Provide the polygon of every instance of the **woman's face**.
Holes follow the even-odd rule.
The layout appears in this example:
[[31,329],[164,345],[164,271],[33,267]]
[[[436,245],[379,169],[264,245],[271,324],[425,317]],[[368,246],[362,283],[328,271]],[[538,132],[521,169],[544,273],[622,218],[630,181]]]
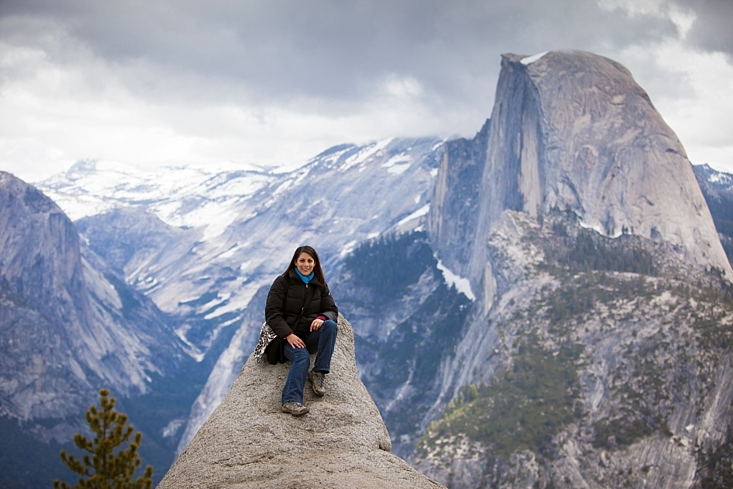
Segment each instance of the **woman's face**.
[[296,266],[298,270],[302,275],[307,276],[313,271],[315,264],[313,257],[307,253],[303,252],[298,257],[296,261]]

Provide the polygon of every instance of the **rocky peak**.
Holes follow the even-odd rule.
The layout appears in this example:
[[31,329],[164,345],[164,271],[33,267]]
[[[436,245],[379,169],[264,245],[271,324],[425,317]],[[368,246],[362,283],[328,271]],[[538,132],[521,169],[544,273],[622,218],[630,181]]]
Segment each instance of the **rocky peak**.
[[65,441],[69,434],[63,418],[77,414],[94,399],[95,389],[103,385],[124,396],[132,392],[145,392],[151,373],[162,375],[171,371],[183,356],[183,348],[163,314],[144,296],[132,290],[97,256],[81,243],[75,226],[58,206],[39,190],[8,173],[0,172],[0,316],[0,415],[22,420],[55,419],[60,425],[49,430],[39,425],[38,437],[44,439],[52,437]]
[[327,383],[328,391],[323,398],[316,398],[308,386],[305,401],[312,411],[299,418],[280,412],[281,390],[288,372],[289,364],[272,365],[249,358],[224,400],[200,429],[160,483],[159,488],[200,487],[278,488],[287,487],[318,488],[366,487],[375,488],[437,488],[442,486],[423,476],[398,457],[392,454],[390,438],[377,408],[357,375],[352,326],[339,315],[339,334]]
[[65,415],[75,412],[73,406],[79,404],[90,389],[89,382],[80,365],[73,359],[65,359],[68,351],[78,351],[89,320],[89,295],[86,289],[78,236],[73,225],[60,208],[38,190],[8,173],[0,172],[0,295],[0,316],[4,325],[0,334],[0,373],[0,413],[24,419],[55,413]]
[[6,172],[0,172],[0,228],[4,230],[0,238],[0,275],[3,287],[9,292],[16,294],[33,307],[47,313],[62,311],[67,320],[77,319],[81,303],[88,301],[83,284],[83,275],[78,236],[73,224],[56,204],[35,188]]
[[[681,143],[653,106],[646,92],[636,83],[628,70],[610,59],[582,51],[555,51],[531,57],[511,54],[502,55],[502,67],[487,136],[480,133],[472,143],[470,158],[485,155],[481,163],[480,184],[467,194],[460,189],[440,184],[451,179],[438,178],[434,200],[449,209],[469,198],[478,202],[476,218],[464,224],[471,243],[458,248],[440,245],[450,240],[444,235],[456,226],[446,224],[456,217],[436,206],[430,215],[431,238],[446,266],[469,277],[477,290],[485,290],[487,297],[493,292],[492,278],[484,279],[488,258],[486,240],[505,210],[520,210],[538,219],[555,209],[574,213],[582,226],[594,229],[603,235],[615,237],[627,233],[663,241],[700,267],[717,267],[731,275],[731,269],[716,233],[712,219]],[[442,169],[446,171],[466,171],[465,157],[448,143]]]

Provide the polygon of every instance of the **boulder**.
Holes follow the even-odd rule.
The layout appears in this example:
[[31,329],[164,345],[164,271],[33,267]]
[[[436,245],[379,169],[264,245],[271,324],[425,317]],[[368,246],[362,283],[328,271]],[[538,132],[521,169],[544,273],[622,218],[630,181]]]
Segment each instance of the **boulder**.
[[225,399],[201,428],[173,465],[159,485],[160,489],[189,487],[212,488],[341,488],[348,487],[391,488],[437,488],[442,486],[422,475],[391,452],[391,441],[378,409],[357,374],[352,326],[339,315],[339,331],[330,374],[327,378],[327,394],[321,398],[315,396],[307,383],[304,403],[311,408],[308,414],[297,417],[281,412],[281,393],[290,364],[269,365],[250,356]]

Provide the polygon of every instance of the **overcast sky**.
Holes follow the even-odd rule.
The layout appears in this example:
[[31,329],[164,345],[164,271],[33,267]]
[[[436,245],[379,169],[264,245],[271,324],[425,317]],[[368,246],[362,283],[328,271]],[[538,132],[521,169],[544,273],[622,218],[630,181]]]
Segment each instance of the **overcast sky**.
[[84,159],[113,160],[144,167],[195,163],[294,168],[334,144],[362,143],[391,136],[474,136],[491,112],[502,53],[532,54],[555,49],[583,49],[615,59],[629,68],[688,151],[691,162],[733,172],[733,0],[240,0],[0,0],[0,168],[30,181],[42,179]]

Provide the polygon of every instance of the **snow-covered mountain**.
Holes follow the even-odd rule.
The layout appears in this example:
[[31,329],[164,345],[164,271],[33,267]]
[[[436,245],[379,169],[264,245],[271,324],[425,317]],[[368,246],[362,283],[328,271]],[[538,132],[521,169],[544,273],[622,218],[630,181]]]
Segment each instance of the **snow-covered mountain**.
[[729,195],[733,194],[733,175],[729,173],[716,170],[711,167],[707,164],[700,165],[695,165],[694,168],[696,175],[700,175],[701,178],[719,192]]
[[[726,228],[731,176],[689,164],[681,144],[625,68],[610,60],[578,51],[558,51],[532,57],[505,55],[493,115],[472,140],[390,139],[362,146],[344,145],[331,148],[292,172],[194,168],[141,169],[108,162],[85,162],[36,185],[74,218],[93,270],[105,269],[166,314],[190,362],[176,380],[197,392],[186,398],[188,414],[162,410],[146,424],[146,433],[167,450],[180,452],[227,392],[253,347],[262,322],[265,296],[273,278],[284,270],[294,246],[310,243],[319,250],[335,299],[354,326],[359,374],[380,409],[393,438],[393,449],[436,479],[456,487],[525,485],[543,487],[687,487],[711,469],[705,464],[732,439],[725,433],[733,418],[733,370],[729,359],[733,310],[728,280],[731,270],[718,237],[733,236]],[[127,398],[133,408],[153,398]],[[160,392],[177,392],[163,381]]]
[[80,161],[67,171],[35,184],[57,203],[72,220],[101,214],[122,207],[134,207],[143,208],[171,226],[186,228],[203,228],[208,237],[214,236],[229,225],[238,204],[269,183],[278,178],[278,174],[260,170],[242,170],[231,165],[170,167],[146,169],[123,163],[107,161]]
[[202,169],[174,168],[146,171],[111,163],[82,162],[66,172],[36,185],[77,218],[77,227],[91,248],[124,274],[126,282],[149,297],[163,310],[182,319],[177,332],[198,361],[212,354],[213,370],[192,411],[179,446],[180,451],[222,399],[256,340],[263,317],[261,298],[276,275],[286,267],[292,249],[307,242],[318,249],[328,277],[336,273],[343,258],[359,244],[391,230],[410,230],[418,227],[428,212],[443,141],[431,138],[417,139],[388,139],[363,146],[343,145],[327,150],[293,172],[281,174],[253,171],[228,171],[212,173]]

